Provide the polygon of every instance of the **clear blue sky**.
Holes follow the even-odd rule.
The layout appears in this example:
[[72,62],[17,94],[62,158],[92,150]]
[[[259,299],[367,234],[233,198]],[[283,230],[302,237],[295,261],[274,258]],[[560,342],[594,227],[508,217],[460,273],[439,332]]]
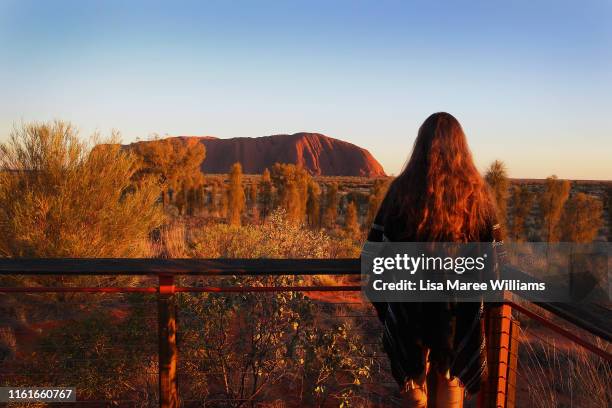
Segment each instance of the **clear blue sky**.
[[85,136],[96,129],[104,133],[119,129],[125,143],[151,134],[214,135],[222,138],[313,131],[346,140],[369,149],[389,173],[397,173],[407,158],[420,123],[433,111],[448,110],[462,121],[480,169],[496,158],[506,162],[513,177],[544,177],[553,173],[566,178],[612,179],[612,2],[603,0],[445,1],[430,0],[408,1],[211,1],[207,2],[55,1],[0,1],[0,140],[4,140],[16,122],[62,119],[74,122]]

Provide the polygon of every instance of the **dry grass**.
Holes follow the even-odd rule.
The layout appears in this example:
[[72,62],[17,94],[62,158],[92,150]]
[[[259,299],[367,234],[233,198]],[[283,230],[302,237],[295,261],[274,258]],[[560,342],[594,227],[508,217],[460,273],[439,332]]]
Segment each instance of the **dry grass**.
[[[553,408],[566,407],[597,408],[611,406],[612,402],[612,366],[606,361],[577,345],[573,344],[568,347],[561,347],[553,339],[547,340],[529,336],[523,330],[522,334],[521,351],[523,358],[520,365],[519,373],[526,385],[531,407],[539,408]],[[607,346],[598,341],[598,346],[605,349]]]
[[159,228],[159,238],[151,241],[151,252],[154,256],[164,258],[189,258],[189,252],[187,248],[188,243],[187,232],[187,227],[185,222],[180,220],[176,220]]

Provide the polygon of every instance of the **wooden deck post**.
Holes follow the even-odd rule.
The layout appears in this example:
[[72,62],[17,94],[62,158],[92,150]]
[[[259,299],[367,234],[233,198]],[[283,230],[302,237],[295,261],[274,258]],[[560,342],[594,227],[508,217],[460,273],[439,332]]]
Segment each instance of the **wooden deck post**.
[[158,355],[159,361],[159,399],[160,407],[165,408],[174,408],[179,406],[176,372],[177,374],[177,367],[176,324],[176,309],[174,291],[174,276],[170,275],[159,275],[158,314],[158,319],[159,351]]
[[512,319],[512,310],[510,304],[494,305],[486,310],[486,320],[488,373],[479,400],[479,408],[515,408],[516,374],[518,359],[518,322]]

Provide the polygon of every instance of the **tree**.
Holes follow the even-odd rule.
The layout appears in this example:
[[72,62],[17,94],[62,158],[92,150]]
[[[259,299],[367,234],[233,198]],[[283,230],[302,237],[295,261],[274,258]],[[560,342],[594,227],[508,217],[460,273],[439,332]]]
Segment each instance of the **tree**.
[[9,141],[0,145],[0,257],[132,257],[147,256],[149,251],[148,235],[164,222],[163,211],[157,203],[161,191],[156,180],[149,176],[136,177],[138,158],[118,145],[118,134],[114,134],[106,143],[90,148],[98,139],[97,135],[92,136],[90,145],[81,141],[75,128],[69,123],[57,121],[50,123],[24,125],[11,133]]
[[547,178],[544,191],[541,195],[539,202],[542,219],[541,226],[542,236],[546,242],[557,242],[559,237],[558,224],[562,213],[563,207],[569,196],[570,188],[570,184],[568,180],[560,180],[554,175]]
[[485,175],[485,179],[493,194],[495,200],[497,212],[497,219],[500,224],[504,226],[506,225],[509,181],[505,164],[501,161],[495,160],[488,169]]
[[220,217],[222,218],[226,218],[228,217],[229,207],[229,189],[223,188],[222,187],[220,194]]
[[273,202],[274,200],[272,194],[272,183],[271,178],[270,171],[266,168],[263,173],[259,188],[260,189],[261,214],[263,219],[266,219],[271,212],[273,208]]
[[242,183],[242,168],[241,164],[237,162],[232,166],[229,177],[228,196],[228,220],[230,225],[241,225],[241,218],[246,205],[246,199]]
[[292,178],[292,169],[285,164],[275,163],[272,168],[270,173],[272,182],[276,193],[274,207],[282,207],[286,209],[287,205],[288,193],[287,184]]
[[358,219],[358,214],[357,207],[354,201],[350,201],[348,205],[346,210],[344,230],[347,236],[358,241],[360,233],[360,227]]
[[336,221],[338,208],[339,204],[338,189],[337,183],[331,183],[327,185],[325,199],[326,197],[326,201],[324,213],[324,223],[325,227],[331,229],[335,228]]
[[293,180],[289,180],[285,187],[286,191],[286,196],[284,205],[287,215],[288,221],[296,225],[300,224],[303,219],[303,211],[302,209],[300,193],[298,189],[297,181]]
[[203,210],[206,196],[206,187],[207,186],[203,185],[202,186],[194,188],[192,188],[192,192],[193,208],[195,209],[199,212]]
[[307,216],[307,220],[308,224],[311,228],[316,229],[320,228],[321,223],[320,220],[320,202],[321,190],[318,184],[313,180],[311,180],[308,185],[308,197],[306,207]]
[[278,205],[285,209],[291,221],[297,224],[304,222],[306,214],[307,194],[308,184],[312,178],[301,166],[296,166],[292,164],[281,164],[277,163],[272,167],[271,178],[278,194]]
[[368,211],[366,217],[365,227],[370,228],[373,223],[376,216],[379,208],[385,196],[389,186],[389,181],[381,179],[376,179],[373,184],[371,188],[370,193],[368,197]]
[[251,209],[255,208],[256,210],[257,206],[257,193],[258,189],[256,181],[252,181],[254,182],[249,185],[249,202]]
[[219,190],[218,185],[215,180],[215,182],[213,182],[211,186],[211,190],[209,194],[208,207],[209,205],[209,213],[212,215],[218,215],[219,209],[218,200]]
[[561,239],[566,242],[588,243],[593,241],[603,224],[603,203],[598,197],[581,193],[577,193],[567,201],[564,209],[559,227]]
[[[205,181],[200,167],[205,158],[206,153],[204,145],[198,139],[182,138],[169,138],[140,142],[130,145],[130,149],[137,154],[141,161],[139,175],[154,175],[164,187],[164,202],[166,202],[166,197],[171,190],[173,196],[185,202],[184,190],[194,187],[200,187]],[[179,198],[180,194],[184,196]]]
[[250,215],[250,223],[259,223],[259,216],[258,193],[258,187],[257,182],[255,179],[249,186],[249,193]]
[[525,240],[527,236],[526,227],[526,222],[532,207],[534,203],[535,197],[526,185],[522,184],[523,185],[514,186],[512,190],[513,211],[512,212],[512,223],[509,229],[510,238],[518,242]]
[[176,189],[173,189],[173,200],[176,207],[179,215],[184,215],[188,206],[188,202],[186,194],[187,188],[183,182],[182,184],[178,185]]

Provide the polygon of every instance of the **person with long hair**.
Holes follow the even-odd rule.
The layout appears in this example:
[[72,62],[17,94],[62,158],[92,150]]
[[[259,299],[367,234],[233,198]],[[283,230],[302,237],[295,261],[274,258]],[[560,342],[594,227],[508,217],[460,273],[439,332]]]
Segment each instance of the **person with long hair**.
[[[430,115],[420,127],[410,158],[402,172],[392,182],[378,212],[368,237],[370,242],[493,242],[493,230],[496,226],[494,204],[486,186],[473,161],[463,129],[457,119],[448,113],[442,112]],[[399,384],[404,402],[409,407],[462,407],[465,392],[472,395],[478,392],[487,366],[484,330],[482,320],[483,302],[458,302],[448,301],[432,303],[406,302],[373,303],[383,326],[383,346],[389,357],[393,376]]]

